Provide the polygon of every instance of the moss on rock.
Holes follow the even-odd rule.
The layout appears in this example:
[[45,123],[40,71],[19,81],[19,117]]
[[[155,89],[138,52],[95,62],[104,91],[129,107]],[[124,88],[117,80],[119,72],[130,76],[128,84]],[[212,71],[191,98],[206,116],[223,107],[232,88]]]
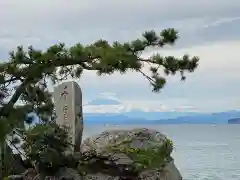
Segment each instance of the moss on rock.
[[[132,171],[134,173],[139,173],[146,170],[158,169],[159,170],[163,168],[167,164],[173,160],[171,155],[173,148],[173,142],[164,135],[156,131],[145,129],[135,129],[130,131],[124,130],[105,132],[101,134],[97,137],[93,137],[83,142],[82,149],[84,149],[85,157],[85,164],[83,161],[79,167],[83,171],[88,171],[88,169],[95,168],[107,168],[112,172],[117,169],[122,172]],[[115,164],[115,169],[113,168]]]
[[[160,146],[157,146],[149,147],[145,149],[137,148],[132,148],[127,146],[126,147],[127,141],[122,143],[126,146],[124,147],[121,147],[122,144],[119,145],[119,147],[115,147],[111,146],[107,148],[109,152],[116,153],[123,153],[127,155],[132,161],[133,159],[133,164],[132,164],[137,171],[141,171],[146,169],[150,169],[162,167],[166,164],[173,160],[171,156],[170,156],[172,152],[173,148],[173,144],[171,140],[167,139],[164,145]],[[129,141],[128,141],[129,144],[131,142]]]

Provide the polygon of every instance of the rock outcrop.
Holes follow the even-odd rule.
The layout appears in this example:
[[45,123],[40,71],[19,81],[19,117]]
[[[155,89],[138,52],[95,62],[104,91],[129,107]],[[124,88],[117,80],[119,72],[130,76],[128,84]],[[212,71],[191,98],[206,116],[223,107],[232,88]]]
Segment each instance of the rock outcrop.
[[[52,179],[58,180],[62,179],[85,180],[120,180],[124,179],[129,180],[181,180],[182,178],[174,163],[171,153],[173,149],[172,141],[170,140],[163,134],[154,130],[146,129],[133,129],[131,130],[117,130],[107,131],[95,136],[87,138],[81,145],[81,153],[75,153],[73,157],[77,161],[73,161],[73,163],[78,162],[78,166],[76,168],[70,167],[61,168],[54,176],[44,178],[49,180]],[[28,180],[26,173],[22,176],[14,176],[18,179]],[[35,174],[33,172],[33,177],[37,180],[40,178]],[[13,175],[10,179],[14,179]]]
[[[119,130],[107,131],[93,137],[88,138],[82,143],[81,148],[82,153],[87,157],[86,164],[80,165],[79,169],[88,169],[83,173],[87,174],[84,179],[94,179],[98,180],[118,178],[132,179],[136,179],[148,180],[154,180],[158,179],[163,180],[181,180],[182,178],[178,170],[175,166],[171,153],[173,149],[173,143],[163,134],[154,130],[144,129],[133,129],[131,130]],[[83,168],[88,166],[93,168]],[[97,173],[101,171],[101,175]]]

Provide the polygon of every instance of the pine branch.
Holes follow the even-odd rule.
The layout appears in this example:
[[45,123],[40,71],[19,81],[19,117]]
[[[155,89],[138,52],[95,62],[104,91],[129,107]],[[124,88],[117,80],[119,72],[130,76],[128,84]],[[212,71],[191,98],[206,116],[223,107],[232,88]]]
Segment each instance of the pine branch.
[[[79,78],[84,70],[96,71],[98,75],[110,75],[117,71],[121,73],[125,73],[131,70],[139,72],[143,77],[147,79],[153,88],[153,92],[159,92],[164,87],[166,80],[159,71],[162,68],[166,75],[174,75],[179,72],[182,80],[185,80],[184,72],[194,72],[198,65],[199,59],[198,57],[194,57],[190,58],[187,54],[180,58],[176,58],[172,56],[163,57],[158,54],[152,56],[148,58],[142,58],[141,55],[146,48],[157,47],[162,48],[166,45],[173,45],[178,38],[178,32],[171,28],[162,31],[159,35],[154,31],[150,31],[143,33],[142,38],[137,39],[130,42],[123,43],[117,42],[110,44],[105,40],[99,40],[90,45],[84,46],[80,44],[80,43],[68,48],[62,43],[51,46],[45,51],[36,50],[31,45],[28,49],[28,51],[24,51],[22,46],[17,47],[17,50],[10,53],[10,62],[0,64],[0,71],[10,78],[0,83],[4,85],[10,82],[13,86],[16,80],[20,80],[20,82],[9,102],[0,110],[0,116],[8,117],[9,114],[14,105],[25,92],[25,96],[30,96],[26,94],[26,87],[32,84],[40,87],[40,82],[51,79],[53,83],[59,82],[71,76],[74,78]],[[142,69],[145,63],[149,64],[151,75],[144,73]],[[47,83],[43,83],[45,87]]]

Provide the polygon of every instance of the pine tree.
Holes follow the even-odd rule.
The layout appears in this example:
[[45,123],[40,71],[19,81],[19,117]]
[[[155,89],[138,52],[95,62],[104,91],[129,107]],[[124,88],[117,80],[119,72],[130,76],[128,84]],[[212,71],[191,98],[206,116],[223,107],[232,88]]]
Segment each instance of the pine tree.
[[[165,75],[171,75],[180,74],[181,80],[185,80],[185,72],[194,72],[198,65],[199,58],[185,55],[181,58],[177,58],[173,56],[164,57],[159,54],[155,54],[148,58],[142,58],[142,53],[148,48],[157,47],[162,48],[166,45],[173,45],[178,38],[178,34],[175,29],[168,28],[158,34],[154,31],[148,31],[144,33],[141,38],[129,42],[121,43],[117,41],[110,44],[108,41],[102,39],[88,45],[84,45],[79,43],[71,47],[66,47],[64,43],[57,44],[50,47],[44,51],[36,49],[31,46],[26,50],[22,46],[18,46],[15,51],[11,51],[9,60],[4,62],[0,63],[0,101],[1,105],[0,112],[0,141],[3,142],[8,134],[14,129],[18,127],[23,127],[23,122],[32,118],[26,118],[28,113],[35,112],[41,119],[46,121],[50,119],[53,114],[54,105],[52,101],[51,95],[48,91],[48,86],[50,82],[54,84],[58,83],[71,77],[77,79],[81,77],[82,73],[87,70],[95,71],[99,75],[110,75],[115,72],[119,72],[123,74],[132,71],[138,72],[150,82],[153,92],[159,92],[164,86],[166,82]],[[143,72],[144,63],[149,65],[151,74],[149,75]],[[164,76],[160,73],[160,69],[164,71]]]

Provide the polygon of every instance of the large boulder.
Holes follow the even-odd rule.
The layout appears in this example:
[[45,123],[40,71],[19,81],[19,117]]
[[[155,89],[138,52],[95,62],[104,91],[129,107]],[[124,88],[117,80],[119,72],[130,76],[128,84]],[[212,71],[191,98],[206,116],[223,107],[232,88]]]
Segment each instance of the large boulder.
[[92,179],[99,180],[104,180],[131,179],[154,180],[160,179],[161,180],[181,180],[182,178],[178,170],[174,164],[173,158],[170,156],[173,149],[172,141],[168,139],[165,135],[157,131],[143,128],[145,129],[119,130],[107,131],[95,136],[87,138],[81,145],[81,151],[85,160],[83,160],[79,166],[79,170],[83,175],[83,179],[88,180]]

